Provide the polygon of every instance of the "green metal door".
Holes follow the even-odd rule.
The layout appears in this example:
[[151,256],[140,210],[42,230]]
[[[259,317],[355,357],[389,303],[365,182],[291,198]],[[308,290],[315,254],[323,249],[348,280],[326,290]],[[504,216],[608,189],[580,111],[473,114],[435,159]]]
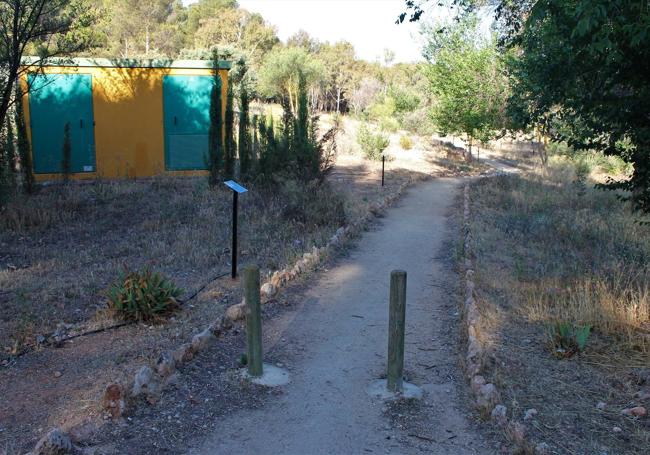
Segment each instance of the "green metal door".
[[214,79],[210,76],[164,76],[163,86],[164,119],[165,141],[165,162],[167,170],[192,170],[207,169],[210,99],[210,95]]
[[92,76],[82,74],[41,74],[29,76],[30,91],[29,95],[30,117],[30,125],[32,136],[33,164],[35,173],[62,173],[64,130],[66,123],[70,125],[71,159],[71,173],[95,172],[94,122],[92,98]]

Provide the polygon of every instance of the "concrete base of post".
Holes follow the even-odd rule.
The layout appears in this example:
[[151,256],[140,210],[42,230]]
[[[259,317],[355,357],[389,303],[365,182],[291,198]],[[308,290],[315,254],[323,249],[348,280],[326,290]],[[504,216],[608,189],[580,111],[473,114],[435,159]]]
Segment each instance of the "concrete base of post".
[[367,389],[367,393],[372,396],[386,400],[407,399],[415,399],[420,400],[423,396],[423,392],[421,388],[411,383],[403,382],[403,388],[402,392],[395,393],[387,389],[387,379],[381,379],[372,382]]
[[266,363],[263,366],[263,374],[258,377],[253,377],[248,373],[247,369],[241,369],[241,375],[255,384],[270,387],[276,387],[288,384],[290,381],[289,371]]

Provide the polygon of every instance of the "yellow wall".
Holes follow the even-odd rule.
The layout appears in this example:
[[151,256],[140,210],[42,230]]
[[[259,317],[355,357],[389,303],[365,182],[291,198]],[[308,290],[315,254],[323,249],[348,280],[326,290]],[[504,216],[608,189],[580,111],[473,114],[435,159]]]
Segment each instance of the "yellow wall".
[[[96,172],[76,174],[72,178],[98,178],[147,177],[164,174],[179,175],[206,174],[206,171],[165,171],[164,143],[163,94],[163,75],[211,75],[211,69],[155,68],[81,67],[44,67],[46,73],[67,73],[88,74],[92,76],[92,93],[95,127]],[[219,69],[222,80],[222,109],[224,116],[228,86],[228,70]],[[24,95],[23,101],[26,123],[29,129],[30,124],[28,95]],[[40,181],[60,178],[60,174],[37,174],[36,179]],[[26,75],[21,84],[26,88]],[[31,130],[29,136],[31,141]]]

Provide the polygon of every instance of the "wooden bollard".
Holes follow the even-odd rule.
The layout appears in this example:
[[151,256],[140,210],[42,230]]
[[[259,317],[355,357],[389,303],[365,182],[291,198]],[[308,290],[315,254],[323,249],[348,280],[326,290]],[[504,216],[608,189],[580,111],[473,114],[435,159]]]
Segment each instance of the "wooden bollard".
[[391,392],[403,392],[403,386],[404,351],[405,329],[406,289],[407,275],[405,271],[399,270],[391,271],[390,288],[389,323],[388,358],[387,373],[387,389]]
[[248,372],[251,377],[259,377],[263,374],[262,353],[261,314],[260,295],[260,272],[258,266],[248,266],[244,272],[244,292],[247,308],[246,323],[248,366]]

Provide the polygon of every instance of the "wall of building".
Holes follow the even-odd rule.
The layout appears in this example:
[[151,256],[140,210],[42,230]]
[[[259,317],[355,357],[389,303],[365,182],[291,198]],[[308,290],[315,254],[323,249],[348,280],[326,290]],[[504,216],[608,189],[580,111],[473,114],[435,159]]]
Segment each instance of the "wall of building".
[[[209,69],[159,68],[106,67],[43,67],[45,73],[59,74],[63,73],[88,74],[92,76],[92,96],[95,126],[94,130],[96,162],[96,172],[73,174],[73,178],[84,179],[107,178],[127,178],[148,177],[165,174],[174,175],[203,175],[207,171],[165,171],[163,107],[163,75],[209,75],[213,72]],[[228,69],[219,69],[222,80],[222,108],[224,116],[228,85]],[[26,94],[23,99],[25,118],[31,141],[29,102],[29,95]],[[37,174],[36,179],[40,181],[62,178],[60,174]],[[22,82],[23,87],[27,88],[26,77]]]

